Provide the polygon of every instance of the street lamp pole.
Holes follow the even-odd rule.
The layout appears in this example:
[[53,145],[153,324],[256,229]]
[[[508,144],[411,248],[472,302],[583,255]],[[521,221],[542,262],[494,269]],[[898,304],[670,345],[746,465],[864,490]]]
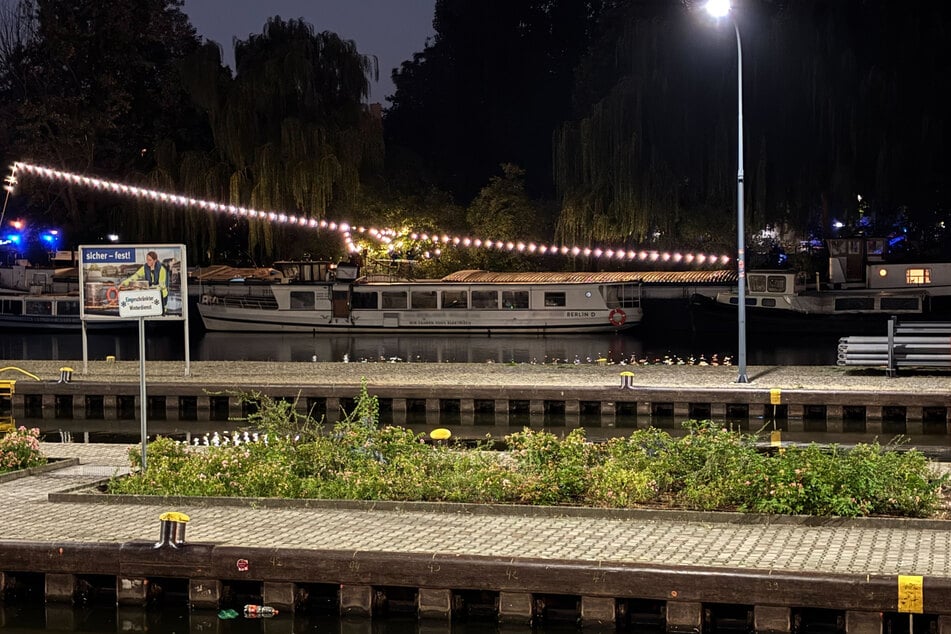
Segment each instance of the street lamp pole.
[[736,35],[737,47],[737,60],[738,78],[737,82],[738,108],[738,157],[737,180],[737,259],[738,283],[738,383],[748,383],[747,369],[746,304],[745,240],[744,229],[744,176],[743,131],[742,65],[742,51],[740,35],[737,23],[733,19],[733,24]]
[[[737,47],[737,99],[738,121],[737,213],[737,260],[738,282],[737,307],[738,321],[738,372],[737,383],[748,383],[747,368],[746,307],[745,237],[744,232],[744,191],[743,118],[742,77],[742,47],[739,29],[735,19],[731,19],[735,30]],[[709,0],[706,6],[707,11],[712,15],[719,18],[729,14],[731,9],[729,0]]]

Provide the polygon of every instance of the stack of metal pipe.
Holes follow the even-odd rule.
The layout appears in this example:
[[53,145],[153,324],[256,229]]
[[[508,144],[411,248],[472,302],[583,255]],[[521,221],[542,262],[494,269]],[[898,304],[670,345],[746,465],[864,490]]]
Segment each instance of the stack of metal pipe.
[[951,367],[951,322],[907,322],[899,324],[894,318],[889,324],[889,336],[853,336],[840,338],[838,345],[837,365],[887,366],[892,369],[902,366]]

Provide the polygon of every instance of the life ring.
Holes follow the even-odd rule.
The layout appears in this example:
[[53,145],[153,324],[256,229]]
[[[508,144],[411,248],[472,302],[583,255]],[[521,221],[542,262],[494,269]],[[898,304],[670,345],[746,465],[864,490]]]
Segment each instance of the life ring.
[[610,323],[616,327],[619,327],[625,324],[626,320],[626,314],[621,308],[615,308],[610,311],[609,315],[609,319]]
[[115,287],[111,287],[106,290],[106,298],[109,303],[116,303],[118,300],[118,289]]

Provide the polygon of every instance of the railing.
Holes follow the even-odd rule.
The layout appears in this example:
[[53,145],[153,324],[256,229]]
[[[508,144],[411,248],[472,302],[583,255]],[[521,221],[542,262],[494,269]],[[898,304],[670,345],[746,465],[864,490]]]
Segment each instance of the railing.
[[249,308],[268,310],[277,310],[278,306],[276,300],[272,297],[223,296],[209,295],[204,295],[201,299],[201,304],[212,305],[221,305],[230,307]]
[[886,336],[855,336],[840,338],[838,346],[837,366],[886,366],[888,376],[896,376],[899,367],[930,367],[951,368],[951,322],[922,322],[918,321],[902,322],[896,317],[890,317]]

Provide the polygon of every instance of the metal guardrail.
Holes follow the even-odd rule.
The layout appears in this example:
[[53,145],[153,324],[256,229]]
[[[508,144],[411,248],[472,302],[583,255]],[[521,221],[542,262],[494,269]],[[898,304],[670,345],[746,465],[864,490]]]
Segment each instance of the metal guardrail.
[[886,366],[888,376],[896,376],[899,367],[930,367],[951,368],[951,322],[900,322],[897,317],[891,317],[888,322],[887,336],[856,336],[840,338],[838,346],[837,365],[872,366]]

